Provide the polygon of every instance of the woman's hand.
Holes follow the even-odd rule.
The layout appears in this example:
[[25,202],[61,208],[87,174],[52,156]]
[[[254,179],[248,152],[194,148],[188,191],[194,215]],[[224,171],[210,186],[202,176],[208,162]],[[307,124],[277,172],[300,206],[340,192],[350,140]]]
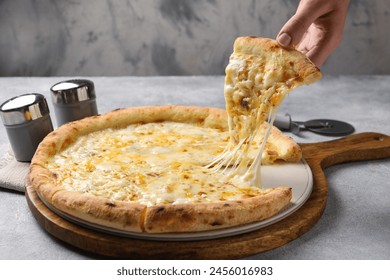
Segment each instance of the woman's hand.
[[325,61],[333,50],[337,48],[341,40],[346,16],[349,3],[349,0],[301,0],[298,7],[295,15],[288,20],[279,33],[277,37],[279,44],[285,47],[294,47],[298,50],[306,54],[316,66],[320,67]]

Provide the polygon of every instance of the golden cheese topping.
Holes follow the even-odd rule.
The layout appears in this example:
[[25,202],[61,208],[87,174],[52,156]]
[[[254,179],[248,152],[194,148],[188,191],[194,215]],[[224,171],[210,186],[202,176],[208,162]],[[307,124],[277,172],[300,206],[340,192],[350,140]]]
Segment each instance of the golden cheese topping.
[[166,122],[159,123],[135,124],[122,129],[108,129],[91,133],[86,136],[81,136],[69,147],[50,158],[47,166],[55,175],[58,184],[68,190],[80,192],[122,201],[136,201],[149,206],[161,203],[170,203],[175,204],[193,202],[203,202],[232,200],[257,195],[261,190],[237,178],[230,178],[220,173],[211,172],[205,165],[223,151],[229,139],[228,132],[197,126],[193,124]]
[[273,69],[278,66],[271,63],[265,64],[264,58],[257,56],[252,56],[233,53],[226,69],[225,88],[225,95],[226,107],[230,120],[230,126],[232,135],[232,139],[237,145],[243,138],[249,138],[254,135],[262,123],[266,121],[272,109],[278,106],[290,88],[285,85],[289,82],[281,79],[279,69]]

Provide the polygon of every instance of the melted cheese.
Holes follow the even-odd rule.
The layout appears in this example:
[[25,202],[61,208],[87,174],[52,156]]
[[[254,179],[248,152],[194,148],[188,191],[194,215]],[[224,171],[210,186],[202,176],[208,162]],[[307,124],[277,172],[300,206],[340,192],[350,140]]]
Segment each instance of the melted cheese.
[[[232,177],[237,176],[241,177],[245,181],[250,181],[252,185],[261,186],[260,173],[261,160],[267,139],[269,135],[278,107],[286,95],[292,88],[295,84],[296,75],[290,69],[286,69],[278,64],[278,60],[276,56],[271,60],[261,56],[233,53],[226,69],[225,86],[224,92],[227,112],[229,117],[228,124],[229,122],[230,139],[226,148],[222,154],[213,161],[210,165],[214,165],[214,170],[218,171],[224,168],[231,167],[227,174]],[[253,162],[250,152],[254,145],[260,145],[254,141],[259,129],[267,120],[269,124],[263,140]]]
[[229,137],[228,132],[182,123],[162,122],[137,125],[131,125],[122,129],[107,129],[79,137],[76,142],[50,159],[47,168],[56,174],[57,184],[70,191],[75,191],[122,201],[136,201],[149,206],[161,203],[170,203],[175,204],[193,202],[202,202],[234,200],[255,195],[262,191],[237,178],[231,178],[222,174],[214,172],[203,166],[222,152],[228,141]]

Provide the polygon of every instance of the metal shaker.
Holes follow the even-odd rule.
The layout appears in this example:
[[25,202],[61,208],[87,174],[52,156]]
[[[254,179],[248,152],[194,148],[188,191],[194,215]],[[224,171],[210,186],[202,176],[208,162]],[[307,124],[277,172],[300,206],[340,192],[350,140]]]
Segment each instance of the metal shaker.
[[0,107],[0,113],[2,121],[5,127],[16,161],[26,162],[31,160],[39,144],[47,134],[53,131],[53,127],[47,102],[44,96],[38,93],[28,93],[10,99],[4,102]]
[[89,116],[93,116],[98,114],[96,102],[96,97],[94,84],[92,81],[84,79],[73,79],[71,80],[63,81],[56,84],[51,87],[52,99],[55,111],[56,118],[58,126],[66,123],[84,118]]

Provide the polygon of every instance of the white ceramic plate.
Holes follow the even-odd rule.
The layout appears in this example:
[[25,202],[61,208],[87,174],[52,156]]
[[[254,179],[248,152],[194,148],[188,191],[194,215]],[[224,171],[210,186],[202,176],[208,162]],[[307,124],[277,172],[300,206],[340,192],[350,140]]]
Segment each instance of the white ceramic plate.
[[143,233],[139,233],[119,230],[87,222],[69,215],[53,207],[52,205],[41,199],[48,208],[61,217],[69,221],[84,227],[110,234],[139,239],[161,241],[189,241],[213,239],[237,235],[253,231],[275,223],[285,218],[295,212],[304,204],[311,194],[313,186],[313,182],[311,169],[305,161],[303,160],[297,163],[282,163],[277,165],[267,166],[262,166],[261,171],[263,185],[269,188],[281,186],[291,186],[293,191],[292,199],[288,207],[276,215],[266,220],[249,224],[223,229],[209,231],[189,233],[165,233],[161,234]]

